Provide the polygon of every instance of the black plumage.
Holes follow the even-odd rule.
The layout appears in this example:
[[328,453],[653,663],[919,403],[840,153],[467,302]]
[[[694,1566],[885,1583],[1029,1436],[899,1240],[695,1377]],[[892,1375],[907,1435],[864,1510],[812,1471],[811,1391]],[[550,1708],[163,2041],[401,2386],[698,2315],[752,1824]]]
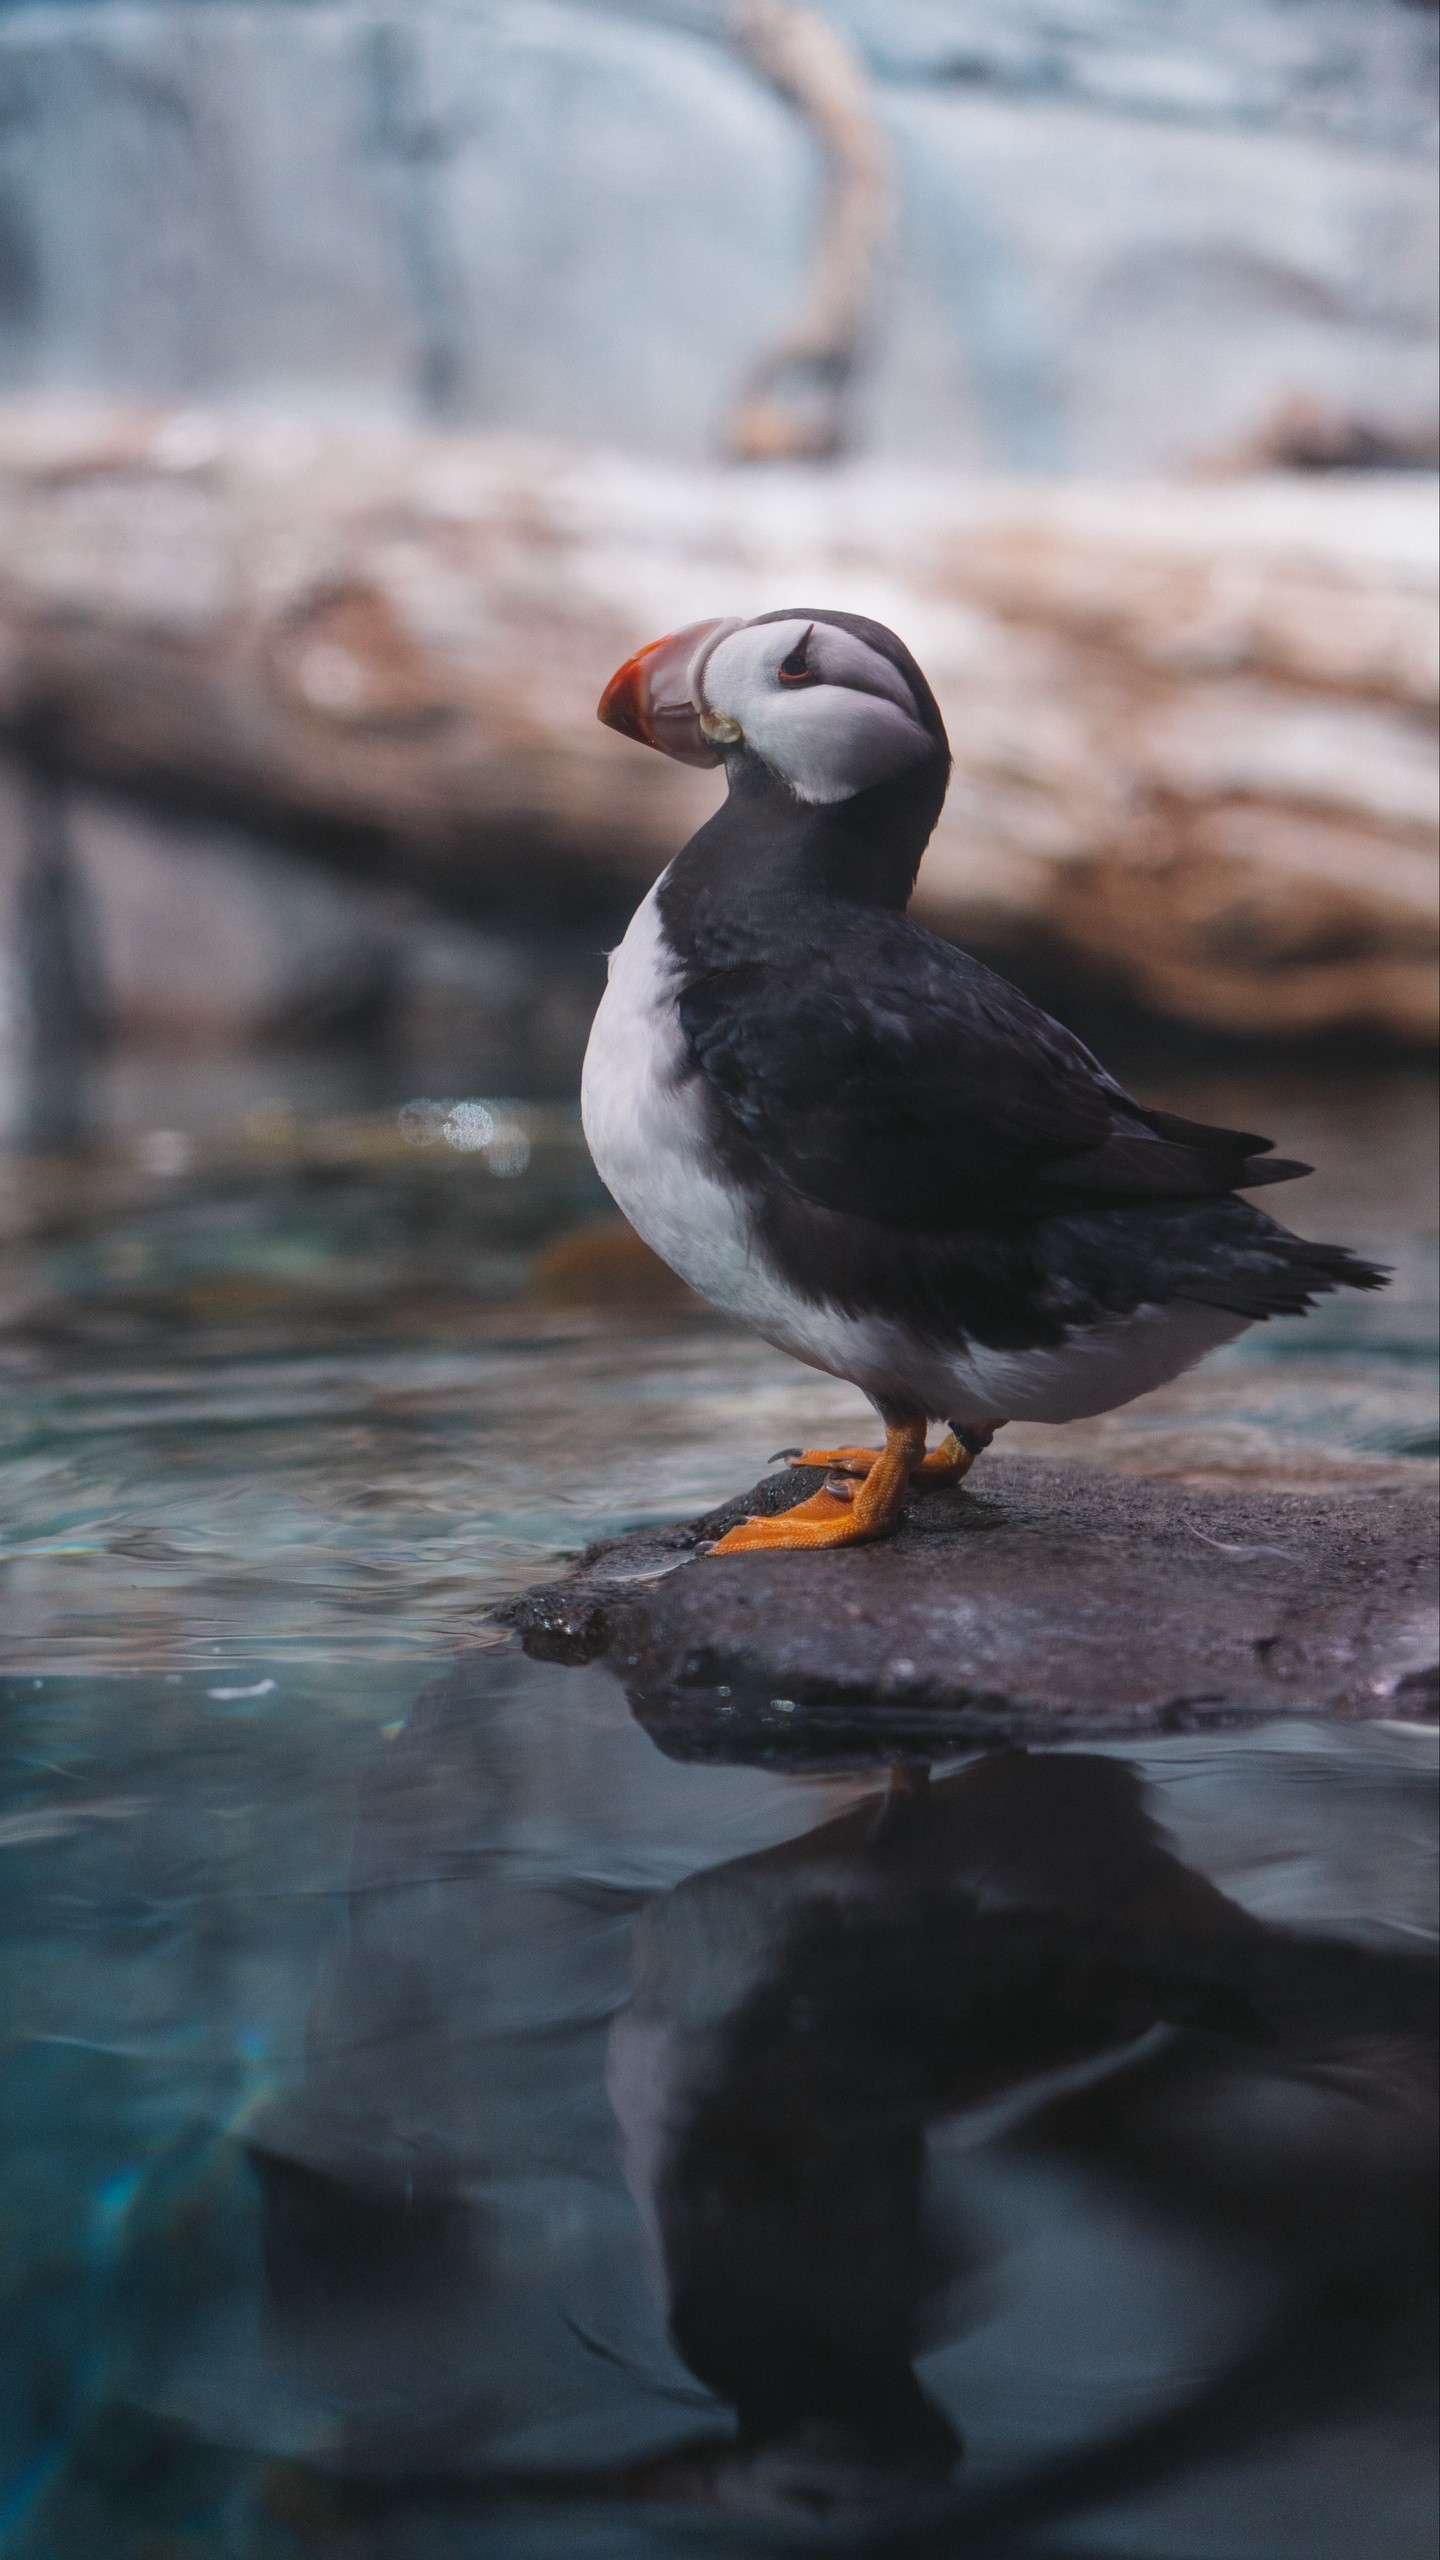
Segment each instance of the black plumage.
[[[1381,1285],[1383,1273],[1342,1248],[1299,1239],[1242,1194],[1306,1173],[1257,1133],[1209,1126],[1149,1107],[1127,1092],[1075,1036],[973,957],[932,935],[904,912],[948,786],[950,755],[940,712],[920,670],[895,634],[859,616],[789,608],[754,620],[697,622],[636,653],[605,688],[599,716],[623,734],[691,764],[725,764],[727,800],[670,865],[617,950],[587,1051],[581,1106],[596,1165],[638,1230],[697,1291],[783,1349],[859,1387],[885,1421],[885,1449],[813,1451],[827,1482],[792,1512],[737,1524],[716,1551],[833,1548],[888,1534],[900,1521],[907,1489],[957,1483],[1004,1419],[1062,1423],[1109,1410],[1166,1382],[1258,1319],[1303,1311],[1326,1290]],[[926,1424],[938,1418],[952,1434],[927,1458]]]
[[[1191,1122],[1134,1100],[1071,1033],[981,962],[930,933],[903,913],[948,780],[949,753],[938,709],[919,669],[891,632],[858,616],[805,614],[848,630],[902,670],[934,745],[932,756],[894,779],[830,806],[804,806],[757,757],[734,758],[727,801],[678,856],[659,892],[664,935],[681,969],[676,1008],[714,1157],[748,1200],[765,1251],[798,1294],[852,1314],[897,1317],[922,1338],[1017,1350],[1058,1344],[1073,1327],[1183,1299],[1253,1318],[1301,1312],[1328,1289],[1382,1286],[1385,1274],[1342,1248],[1301,1240],[1237,1193],[1302,1176],[1309,1167],[1273,1157],[1267,1137]],[[763,620],[800,620],[799,608]]]

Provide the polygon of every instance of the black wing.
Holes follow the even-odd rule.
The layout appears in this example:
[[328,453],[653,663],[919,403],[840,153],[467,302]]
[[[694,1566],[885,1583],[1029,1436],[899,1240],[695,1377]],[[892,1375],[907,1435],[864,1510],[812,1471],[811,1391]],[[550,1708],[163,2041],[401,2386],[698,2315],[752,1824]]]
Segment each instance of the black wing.
[[1271,1144],[1259,1135],[1212,1128],[1146,1109],[1126,1094],[1073,1035],[973,958],[901,918],[870,917],[791,968],[760,960],[703,972],[689,982],[678,1003],[682,1026],[726,1122],[775,1176],[812,1202],[897,1227],[949,1234],[983,1219],[1141,1202],[1210,1197],[1306,1172],[1300,1164],[1254,1162]]

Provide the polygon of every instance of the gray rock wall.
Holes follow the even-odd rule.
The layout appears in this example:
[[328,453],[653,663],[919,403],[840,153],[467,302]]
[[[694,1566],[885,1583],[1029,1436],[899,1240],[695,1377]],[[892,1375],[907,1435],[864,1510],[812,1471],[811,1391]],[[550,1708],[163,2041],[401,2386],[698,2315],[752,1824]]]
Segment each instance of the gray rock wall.
[[[299,401],[594,438],[683,457],[713,451],[746,370],[799,292],[818,197],[811,137],[727,41],[722,0],[660,0],[627,8],[543,0],[441,0],[103,5],[0,11],[0,385]],[[868,61],[900,180],[900,231],[853,419],[859,447],[893,457],[1050,470],[1172,466],[1262,441],[1289,402],[1422,446],[1434,415],[1433,16],[1395,0],[1012,0],[827,0]]]

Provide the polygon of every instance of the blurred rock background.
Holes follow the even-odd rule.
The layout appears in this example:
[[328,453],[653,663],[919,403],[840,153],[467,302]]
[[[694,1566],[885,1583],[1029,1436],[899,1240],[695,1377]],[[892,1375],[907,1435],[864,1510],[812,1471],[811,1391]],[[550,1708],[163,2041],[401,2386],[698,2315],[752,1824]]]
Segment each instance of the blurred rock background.
[[492,1053],[538,1091],[573,1077],[603,944],[715,788],[598,730],[593,702],[618,658],[677,621],[797,600],[876,612],[904,631],[937,684],[957,754],[956,784],[921,883],[927,913],[1076,1009],[1125,1002],[1227,1035],[1433,1038],[1436,891],[1435,13],[1399,0],[829,0],[816,12],[769,0],[410,0],[405,9],[301,0],[54,1],[0,9],[0,937],[10,1051],[117,1037],[191,1047],[334,1038],[468,1045],[479,1086]]

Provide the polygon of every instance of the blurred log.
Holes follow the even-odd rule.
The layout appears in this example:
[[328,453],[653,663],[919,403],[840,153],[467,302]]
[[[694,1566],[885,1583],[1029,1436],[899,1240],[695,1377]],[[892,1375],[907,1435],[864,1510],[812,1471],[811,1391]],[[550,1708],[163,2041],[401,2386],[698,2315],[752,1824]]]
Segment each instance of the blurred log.
[[389,829],[461,901],[492,870],[547,848],[620,883],[647,880],[715,799],[715,781],[614,738],[593,717],[603,680],[634,645],[701,614],[827,602],[876,614],[905,633],[936,685],[956,752],[956,780],[920,884],[925,913],[944,929],[996,948],[1041,935],[1158,1009],[1239,1032],[1312,1032],[1350,1025],[1424,1038],[1435,1030],[1436,780],[1435,483],[1420,477],[1266,478],[1224,485],[992,484],[857,468],[748,477],[467,438],[339,429],[275,417],[14,405],[0,410],[0,707],[17,723],[42,711],[75,767],[143,784],[180,779],[236,806]]

